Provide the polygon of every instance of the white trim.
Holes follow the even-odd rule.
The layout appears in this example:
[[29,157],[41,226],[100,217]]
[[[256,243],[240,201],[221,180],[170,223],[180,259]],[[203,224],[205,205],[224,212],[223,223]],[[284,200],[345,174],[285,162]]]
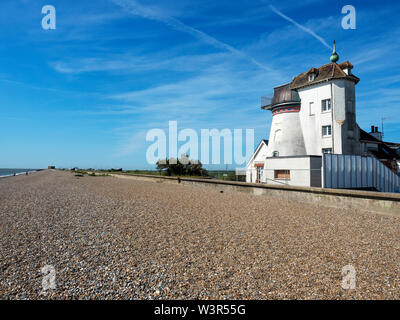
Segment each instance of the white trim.
[[265,142],[264,140],[261,140],[259,144],[249,161],[247,162],[246,167],[247,168],[248,168],[250,163],[252,163],[254,159],[260,150],[263,144],[268,147],[268,146]]

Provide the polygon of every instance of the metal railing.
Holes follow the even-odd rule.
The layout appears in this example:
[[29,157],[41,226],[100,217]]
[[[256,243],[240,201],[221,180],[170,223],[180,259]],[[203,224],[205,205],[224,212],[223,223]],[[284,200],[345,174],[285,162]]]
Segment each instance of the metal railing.
[[267,96],[262,96],[261,99],[261,107],[264,107],[271,104],[273,99],[274,98],[270,95],[265,95]]

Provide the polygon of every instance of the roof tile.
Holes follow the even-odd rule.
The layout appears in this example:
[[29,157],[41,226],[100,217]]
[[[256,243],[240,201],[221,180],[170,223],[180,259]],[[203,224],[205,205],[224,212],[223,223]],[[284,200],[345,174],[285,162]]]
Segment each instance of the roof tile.
[[[334,79],[345,79],[358,83],[360,79],[353,75],[348,75],[342,70],[346,68],[352,69],[353,67],[351,63],[347,61],[341,64],[331,63],[324,65],[317,69],[316,68],[312,68],[307,72],[301,74],[294,78],[291,84],[291,89],[297,89],[308,86],[316,84],[324,81],[328,81]],[[311,73],[317,74],[313,81],[309,81],[308,75]]]

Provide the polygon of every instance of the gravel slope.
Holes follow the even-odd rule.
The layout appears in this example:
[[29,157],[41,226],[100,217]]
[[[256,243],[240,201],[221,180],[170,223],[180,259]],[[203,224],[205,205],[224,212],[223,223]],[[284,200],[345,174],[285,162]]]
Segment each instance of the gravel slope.
[[[7,299],[230,299],[400,299],[400,217],[381,215],[322,207],[315,205],[273,199],[241,193],[221,193],[192,186],[121,179],[110,177],[91,177],[77,178],[70,172],[44,171],[29,175],[0,179],[0,299]],[[356,268],[356,290],[342,290],[342,267],[350,264]],[[56,289],[43,291],[41,267],[52,264],[56,271]]]

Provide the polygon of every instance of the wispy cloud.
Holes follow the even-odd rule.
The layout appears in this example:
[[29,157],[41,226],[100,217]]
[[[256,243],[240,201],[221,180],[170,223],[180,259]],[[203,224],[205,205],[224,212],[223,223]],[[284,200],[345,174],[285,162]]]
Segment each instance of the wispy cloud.
[[0,82],[2,82],[17,86],[19,86],[34,90],[41,91],[46,91],[55,93],[59,94],[63,94],[81,96],[85,95],[86,96],[101,96],[98,93],[82,92],[70,90],[60,89],[48,87],[45,87],[34,85],[27,83],[19,81],[12,80],[5,78],[3,78],[0,74]]
[[238,125],[237,119],[242,119],[240,127],[252,128],[260,124],[259,119],[260,115],[270,116],[259,109],[259,97],[266,92],[264,87],[272,87],[272,80],[265,80],[264,72],[256,71],[252,72],[235,70],[233,66],[221,68],[213,65],[212,71],[206,70],[195,76],[175,82],[152,86],[146,89],[118,93],[109,96],[111,106],[98,110],[99,115],[133,115],[143,123],[156,122],[162,125],[172,119],[180,122],[187,126],[191,126],[207,128],[211,126],[234,127]]
[[204,42],[217,48],[228,51],[234,54],[242,57],[264,70],[269,72],[274,71],[271,67],[261,63],[252,57],[245,53],[201,31],[188,25],[173,17],[166,15],[164,15],[162,11],[153,7],[146,7],[134,0],[110,0],[124,9],[131,14],[163,23],[178,31],[184,32],[191,35]]
[[[91,58],[84,58],[70,59],[64,62],[63,60],[50,62],[49,65],[55,70],[60,73],[71,74],[75,74],[91,72],[114,72],[135,73],[151,71],[170,70],[187,72],[200,71],[217,62],[221,62],[231,60],[228,53],[217,53],[198,55],[183,55],[172,57],[168,59],[162,58],[166,54],[162,51],[156,53],[143,55],[126,54],[112,55],[107,57]],[[168,53],[171,53],[171,48]]]
[[129,134],[125,136],[124,137],[121,142],[117,147],[114,156],[115,157],[130,155],[143,148],[146,144],[146,134],[147,132],[143,130],[139,131],[138,132],[136,128],[133,128],[134,134]]
[[298,23],[291,18],[287,16],[274,7],[275,6],[270,5],[271,10],[286,20],[290,22],[300,29],[308,33],[320,42],[325,46],[330,49],[332,48],[323,38],[318,35],[312,30]]
[[128,59],[125,57],[120,57],[119,59],[91,58],[78,59],[69,61],[59,61],[51,62],[50,65],[54,70],[61,73],[72,74],[76,74],[88,72],[108,71],[127,70],[136,70],[146,68],[146,64],[144,62],[142,57],[137,57]]

